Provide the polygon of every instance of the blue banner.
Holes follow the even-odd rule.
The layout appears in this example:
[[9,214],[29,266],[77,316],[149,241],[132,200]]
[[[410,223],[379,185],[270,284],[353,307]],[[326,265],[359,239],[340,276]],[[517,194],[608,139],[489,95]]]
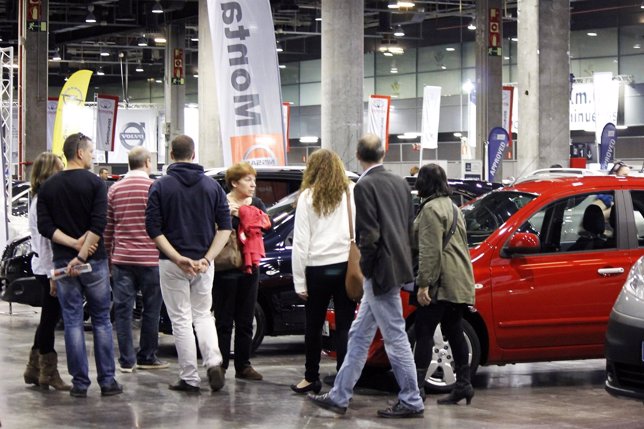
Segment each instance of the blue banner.
[[495,127],[490,132],[488,139],[488,181],[492,182],[494,181],[496,172],[501,164],[502,159],[509,142],[509,137],[507,131],[501,127]]
[[609,163],[613,161],[614,155],[614,151],[615,143],[617,138],[616,127],[613,123],[609,123],[604,126],[601,134],[600,145],[600,166],[601,170],[607,170]]

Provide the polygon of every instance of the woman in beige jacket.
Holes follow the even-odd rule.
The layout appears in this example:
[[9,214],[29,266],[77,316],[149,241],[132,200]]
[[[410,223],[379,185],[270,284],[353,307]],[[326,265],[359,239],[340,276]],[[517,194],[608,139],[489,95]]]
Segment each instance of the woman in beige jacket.
[[[418,273],[416,278],[418,307],[415,320],[416,340],[415,360],[419,379],[419,386],[423,386],[426,374],[432,355],[434,331],[439,323],[451,346],[456,367],[457,380],[449,396],[438,400],[438,404],[455,404],[464,398],[469,406],[474,393],[470,380],[470,371],[467,346],[464,338],[462,322],[464,310],[474,303],[474,285],[473,272],[467,243],[465,224],[461,212],[452,204],[445,171],[437,164],[427,164],[420,169],[416,183],[416,188],[421,199],[421,208],[414,222],[414,239],[415,251],[418,255]],[[453,230],[454,215],[456,215],[456,224]]]

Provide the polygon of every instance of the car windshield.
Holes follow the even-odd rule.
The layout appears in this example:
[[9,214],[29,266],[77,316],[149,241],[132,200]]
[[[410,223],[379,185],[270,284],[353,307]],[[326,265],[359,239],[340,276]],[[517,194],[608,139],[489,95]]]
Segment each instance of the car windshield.
[[534,194],[522,193],[514,191],[499,191],[490,193],[469,205],[461,208],[465,219],[467,234],[468,246],[473,247],[478,245],[486,239],[516,212],[536,197]]

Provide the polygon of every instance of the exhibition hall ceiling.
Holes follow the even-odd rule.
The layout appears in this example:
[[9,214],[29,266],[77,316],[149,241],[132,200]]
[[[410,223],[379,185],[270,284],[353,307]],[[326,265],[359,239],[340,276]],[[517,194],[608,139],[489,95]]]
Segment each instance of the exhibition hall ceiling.
[[[61,86],[64,78],[80,68],[101,69],[104,82],[121,82],[126,73],[128,80],[160,79],[163,74],[165,43],[157,40],[166,35],[166,26],[171,23],[186,23],[186,75],[196,75],[198,62],[198,0],[135,0],[61,1],[49,0],[49,82],[51,86]],[[462,0],[413,1],[413,6],[391,9],[389,0],[364,0],[365,52],[377,52],[383,43],[392,43],[404,49],[474,40],[476,32],[468,29],[476,15],[476,0]],[[276,36],[282,50],[278,55],[280,63],[285,63],[320,58],[321,26],[321,0],[270,0]],[[644,37],[644,11],[641,0],[570,0],[572,30],[641,24]],[[17,49],[18,31],[18,0],[0,0],[0,47],[13,46]],[[505,37],[516,36],[517,18],[517,0],[501,1]],[[93,16],[97,22],[85,22]]]

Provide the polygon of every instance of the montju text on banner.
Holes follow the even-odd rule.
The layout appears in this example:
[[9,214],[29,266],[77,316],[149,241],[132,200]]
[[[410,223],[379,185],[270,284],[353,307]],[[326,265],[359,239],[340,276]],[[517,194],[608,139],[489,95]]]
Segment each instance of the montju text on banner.
[[85,102],[88,86],[93,72],[89,70],[80,70],[71,75],[61,91],[57,107],[52,144],[52,151],[54,154],[63,155],[63,144],[68,135],[78,132],[79,126],[76,113],[83,108]]
[[225,165],[229,165],[243,160],[255,165],[285,165],[285,155],[280,82],[273,22],[269,0],[239,0],[235,1],[215,0],[207,0],[208,11],[216,73],[216,80],[224,158]]
[[438,146],[438,135],[440,114],[441,92],[441,87],[433,86],[425,86],[424,89],[421,134],[421,148],[426,149],[436,149]]
[[372,95],[369,97],[368,108],[367,132],[378,136],[385,147],[386,152],[388,150],[389,138],[388,140],[389,130],[390,106],[391,100],[391,96],[376,95]]

